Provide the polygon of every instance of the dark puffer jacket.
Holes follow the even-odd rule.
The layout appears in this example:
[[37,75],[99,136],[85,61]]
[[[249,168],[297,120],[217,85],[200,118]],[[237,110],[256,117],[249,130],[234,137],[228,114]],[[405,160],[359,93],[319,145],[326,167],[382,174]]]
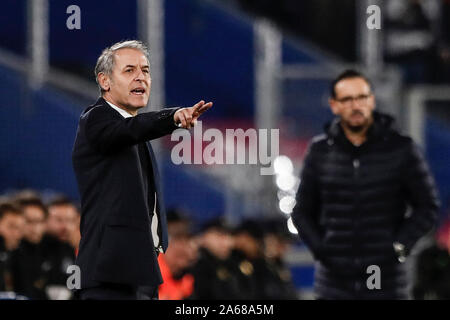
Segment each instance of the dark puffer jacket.
[[[326,299],[403,299],[407,297],[407,280],[404,264],[399,263],[392,243],[396,241],[404,244],[408,253],[417,241],[434,227],[437,218],[438,198],[433,179],[418,148],[410,138],[400,135],[393,127],[393,118],[387,115],[375,112],[373,125],[369,128],[367,141],[357,148],[346,138],[337,118],[326,129],[326,134],[315,137],[310,145],[304,164],[296,205],[292,214],[293,221],[299,232],[300,237],[310,249],[317,261],[315,277],[315,292],[318,297]],[[380,268],[381,289],[368,289],[367,282],[373,272],[366,269],[373,264]]]

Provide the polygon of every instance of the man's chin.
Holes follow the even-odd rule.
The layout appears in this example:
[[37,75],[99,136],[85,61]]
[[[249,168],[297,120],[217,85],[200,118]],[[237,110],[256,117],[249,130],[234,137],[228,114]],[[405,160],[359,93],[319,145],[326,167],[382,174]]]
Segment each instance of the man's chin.
[[363,131],[367,126],[368,125],[368,121],[356,121],[352,122],[346,122],[345,124],[348,129],[353,132],[356,133]]
[[351,125],[347,126],[349,129],[351,131],[355,133],[361,132],[366,127],[363,125]]
[[137,111],[138,110],[142,108],[146,107],[147,103],[141,102],[136,102],[128,104],[128,108],[132,109]]
[[140,96],[133,96],[128,99],[128,105],[129,107],[137,110],[142,108],[146,106],[148,102],[149,98],[150,97]]

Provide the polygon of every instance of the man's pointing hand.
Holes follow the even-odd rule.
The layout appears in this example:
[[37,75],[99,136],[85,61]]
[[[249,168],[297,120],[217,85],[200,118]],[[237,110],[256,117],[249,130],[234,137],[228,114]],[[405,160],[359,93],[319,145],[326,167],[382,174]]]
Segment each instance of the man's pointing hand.
[[180,127],[189,129],[195,125],[199,117],[206,111],[212,107],[213,103],[211,102],[206,103],[202,100],[193,106],[188,108],[182,108],[176,111],[174,115],[174,120],[176,124]]

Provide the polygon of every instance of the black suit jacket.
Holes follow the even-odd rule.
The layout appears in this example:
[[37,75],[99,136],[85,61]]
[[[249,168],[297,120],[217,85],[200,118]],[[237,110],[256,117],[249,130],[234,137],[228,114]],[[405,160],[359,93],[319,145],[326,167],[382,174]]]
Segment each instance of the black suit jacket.
[[[154,188],[157,195],[157,211],[159,223],[159,236],[162,249],[166,251],[168,244],[166,218],[162,203],[159,175],[151,146],[148,140],[155,139],[170,133],[177,128],[174,123],[173,115],[177,108],[164,109],[158,112],[143,113],[134,117],[124,118],[101,97],[95,104],[87,108],[81,115],[72,154],[73,165],[81,198],[81,240],[76,263],[81,269],[81,288],[93,287],[103,282],[153,286],[163,283],[152,238],[149,213],[154,209],[148,207],[147,192],[144,187],[144,179],[149,179],[149,188]],[[137,143],[146,142],[150,156],[153,173],[153,177],[143,177]]]

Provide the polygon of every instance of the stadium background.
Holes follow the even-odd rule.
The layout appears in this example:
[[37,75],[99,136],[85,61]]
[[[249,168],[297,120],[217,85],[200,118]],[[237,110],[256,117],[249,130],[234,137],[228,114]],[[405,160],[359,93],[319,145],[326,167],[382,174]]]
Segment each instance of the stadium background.
[[[190,105],[201,99],[214,101],[214,109],[203,117],[204,128],[280,128],[280,164],[278,175],[266,177],[258,175],[255,166],[234,166],[174,165],[170,159],[170,138],[163,139],[159,146],[159,161],[163,179],[166,207],[182,207],[198,222],[223,214],[234,224],[246,217],[290,216],[305,148],[311,136],[321,133],[323,125],[332,116],[327,106],[329,80],[345,67],[356,66],[374,79],[379,108],[396,116],[402,129],[413,136],[422,146],[437,182],[442,202],[441,224],[448,215],[450,195],[450,89],[448,73],[436,78],[419,68],[439,60],[436,56],[428,56],[407,66],[385,59],[382,40],[388,30],[368,30],[365,25],[366,9],[369,4],[379,4],[384,18],[385,8],[383,1],[342,1],[342,6],[337,7],[330,1],[321,1],[316,5],[326,14],[327,37],[318,35],[312,22],[305,17],[311,14],[307,5],[297,5],[298,21],[285,14],[295,1],[265,1],[157,0],[153,1],[21,0],[5,0],[1,2],[0,35],[0,194],[27,188],[35,189],[47,194],[62,192],[74,199],[79,199],[71,163],[71,153],[79,115],[98,96],[93,70],[97,58],[103,48],[120,40],[137,38],[149,42],[153,84],[149,108],[177,105]],[[292,247],[286,258],[291,268],[296,286],[305,297],[309,296],[314,270],[311,256],[299,240]],[[441,27],[432,29],[437,44],[448,45],[448,1],[430,1],[443,8],[429,21]],[[68,30],[66,8],[74,4],[81,8],[81,29]],[[427,70],[448,72],[448,64],[442,68]],[[291,161],[294,170],[288,170]]]

